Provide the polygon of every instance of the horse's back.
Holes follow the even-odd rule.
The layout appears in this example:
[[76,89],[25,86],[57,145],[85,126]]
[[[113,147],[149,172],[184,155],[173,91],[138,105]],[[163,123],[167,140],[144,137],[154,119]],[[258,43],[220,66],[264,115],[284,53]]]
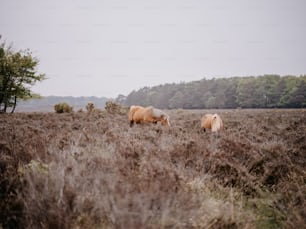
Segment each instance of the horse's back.
[[207,129],[211,129],[212,114],[206,114],[202,117],[201,122],[201,127]]

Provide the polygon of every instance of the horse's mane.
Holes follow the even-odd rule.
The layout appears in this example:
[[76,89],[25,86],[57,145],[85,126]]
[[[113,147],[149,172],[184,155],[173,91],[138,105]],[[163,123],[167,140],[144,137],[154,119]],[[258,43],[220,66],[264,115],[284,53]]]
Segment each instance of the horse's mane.
[[167,118],[168,116],[166,113],[159,109],[152,107],[152,115],[155,117],[161,118],[163,116]]

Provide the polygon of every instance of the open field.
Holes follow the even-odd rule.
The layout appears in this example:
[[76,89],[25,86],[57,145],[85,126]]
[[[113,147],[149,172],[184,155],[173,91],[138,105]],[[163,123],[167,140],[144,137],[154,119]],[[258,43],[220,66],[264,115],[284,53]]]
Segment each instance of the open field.
[[130,129],[126,114],[111,114],[105,111],[98,111],[90,114],[83,112],[67,114],[43,113],[21,113],[0,115],[0,227],[7,228],[306,228],[306,110],[276,110],[219,110],[226,129],[218,134],[200,131],[200,119],[203,114],[215,111],[199,110],[169,110],[171,127],[164,127],[160,125],[136,125]]

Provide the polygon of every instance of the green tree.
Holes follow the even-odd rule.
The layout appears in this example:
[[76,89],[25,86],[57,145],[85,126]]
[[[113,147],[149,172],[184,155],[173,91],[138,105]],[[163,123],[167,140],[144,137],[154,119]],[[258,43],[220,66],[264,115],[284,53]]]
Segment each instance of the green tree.
[[11,47],[6,47],[5,43],[1,43],[0,46],[0,113],[7,113],[8,108],[12,108],[10,113],[13,113],[16,107],[18,99],[23,99],[31,97],[32,93],[30,89],[30,86],[34,85],[37,81],[41,81],[45,78],[44,74],[37,74],[36,69],[38,64],[38,60],[32,56],[29,50],[14,52]]
[[291,107],[306,107],[306,82],[302,80],[299,85],[298,85],[296,89],[292,94],[289,102]]
[[256,78],[252,77],[244,77],[246,78],[241,78],[238,83],[237,90],[237,101],[240,107],[247,108],[256,107],[256,101],[254,97],[255,97],[256,88],[255,86],[256,82]]
[[225,94],[224,108],[237,108],[239,106],[237,102],[237,92],[238,78],[232,78],[228,79],[226,90],[225,89],[224,96]]
[[270,107],[282,107],[281,100],[282,95],[284,92],[286,88],[286,83],[284,78],[280,78],[277,84],[276,84],[270,97]]
[[277,98],[275,92],[275,88],[277,87],[280,80],[280,76],[278,75],[266,75],[262,77],[258,77],[258,81],[260,82],[260,88],[261,88],[264,95],[263,102],[263,106],[261,107],[276,107],[277,105]]
[[169,107],[170,109],[179,108],[183,108],[184,102],[184,95],[181,91],[177,91],[174,95],[169,101]]
[[226,99],[226,95],[225,92],[228,85],[229,80],[222,78],[224,79],[220,78],[222,79],[217,79],[215,82],[214,92],[215,100],[214,108],[224,108]]
[[280,98],[280,106],[283,107],[292,107],[290,103],[291,97],[293,93],[294,93],[297,88],[298,85],[301,80],[302,79],[294,76],[284,76],[283,79],[285,83],[281,97]]

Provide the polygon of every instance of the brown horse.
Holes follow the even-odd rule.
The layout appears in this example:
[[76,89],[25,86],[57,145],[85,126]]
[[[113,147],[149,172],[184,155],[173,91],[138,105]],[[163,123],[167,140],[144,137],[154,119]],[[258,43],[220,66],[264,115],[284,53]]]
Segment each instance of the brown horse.
[[218,114],[206,114],[202,117],[201,122],[201,128],[203,128],[205,132],[206,129],[211,129],[212,132],[216,132],[223,129],[223,122],[221,118]]
[[153,107],[154,106],[145,107],[132,105],[130,108],[128,116],[130,122],[130,126],[133,126],[134,122],[138,124],[141,123],[155,123],[159,122],[163,125],[165,125],[170,126],[169,117],[169,115],[168,115],[164,112],[163,111]]

